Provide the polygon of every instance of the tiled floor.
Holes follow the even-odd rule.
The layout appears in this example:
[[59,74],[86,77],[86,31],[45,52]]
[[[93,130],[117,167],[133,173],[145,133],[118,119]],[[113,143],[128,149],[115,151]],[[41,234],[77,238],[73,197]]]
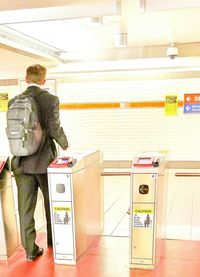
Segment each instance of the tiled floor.
[[[165,245],[165,250],[155,270],[131,269],[129,267],[129,242],[127,237],[120,237],[102,236],[89,250],[89,251],[76,266],[60,265],[54,264],[53,259],[52,250],[45,249],[44,255],[34,262],[30,263],[26,262],[24,251],[21,249],[7,261],[0,261],[0,277],[64,277],[200,277],[200,242],[176,240],[166,240]],[[40,246],[45,247],[46,242],[44,234],[40,234],[37,239]]]
[[198,200],[198,196],[200,192],[200,178],[186,178],[173,176],[176,171],[170,171],[168,187],[167,226],[167,235],[172,238],[177,237],[183,240],[166,239],[165,244],[165,249],[155,270],[142,270],[129,268],[129,216],[127,212],[129,204],[130,177],[126,176],[104,177],[104,209],[105,215],[104,232],[98,241],[88,251],[77,266],[55,265],[53,259],[52,250],[46,248],[46,235],[43,233],[38,235],[37,239],[40,245],[45,248],[44,255],[33,263],[27,263],[25,259],[25,254],[22,248],[7,261],[0,261],[0,277],[31,277],[35,276],[48,277],[200,277],[200,241],[192,241],[191,239],[200,239],[200,221],[199,211],[200,205]]

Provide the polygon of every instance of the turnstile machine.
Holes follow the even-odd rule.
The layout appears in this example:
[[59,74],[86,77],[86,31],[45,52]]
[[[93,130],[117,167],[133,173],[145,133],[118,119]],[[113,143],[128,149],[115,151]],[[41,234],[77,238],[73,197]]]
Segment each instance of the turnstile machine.
[[17,248],[20,244],[20,240],[17,223],[14,200],[13,190],[11,178],[11,174],[9,162],[9,157],[0,157],[0,260],[7,260],[10,256],[16,252]]
[[102,160],[102,155],[100,151],[86,152],[80,153],[74,153],[68,157],[59,157],[52,162],[48,168],[49,193],[50,197],[51,215],[53,239],[53,250],[55,263],[62,264],[76,264],[82,256],[99,236],[103,227],[103,185],[101,180]]
[[130,267],[133,268],[154,269],[159,259],[164,245],[165,228],[165,206],[166,202],[165,171],[165,160],[163,155],[153,157],[141,155],[134,160],[131,171],[131,196],[130,219]]

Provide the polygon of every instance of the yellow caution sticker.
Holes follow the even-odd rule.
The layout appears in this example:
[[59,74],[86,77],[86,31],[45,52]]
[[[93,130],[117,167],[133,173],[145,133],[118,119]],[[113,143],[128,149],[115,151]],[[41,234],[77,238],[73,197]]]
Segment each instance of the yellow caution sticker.
[[150,208],[134,208],[133,213],[133,227],[136,228],[143,228],[148,229],[146,228],[151,228],[153,227],[154,215],[153,217],[154,211],[154,209]]
[[166,95],[165,98],[165,115],[169,116],[173,115],[177,115],[178,113],[178,95]]
[[61,224],[68,226],[66,225],[71,225],[72,223],[72,211],[71,207],[60,207],[56,206],[58,207],[53,207],[54,213],[53,211],[54,224],[58,224],[61,225],[59,224],[63,225]]
[[6,112],[8,109],[8,93],[0,93],[0,112]]
[[134,211],[135,214],[141,213],[144,214],[153,214],[153,209],[145,209],[135,208]]
[[71,211],[71,207],[53,207],[53,210],[56,211],[67,211],[67,212]]

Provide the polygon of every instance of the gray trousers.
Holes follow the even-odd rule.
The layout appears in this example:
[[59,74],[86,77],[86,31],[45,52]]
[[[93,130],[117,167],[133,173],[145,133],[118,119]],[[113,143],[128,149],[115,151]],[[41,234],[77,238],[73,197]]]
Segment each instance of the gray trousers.
[[49,200],[48,185],[47,174],[20,174],[15,176],[15,178],[18,190],[18,204],[20,224],[21,239],[22,243],[27,255],[31,255],[38,251],[38,247],[35,243],[36,235],[34,215],[37,199],[38,192],[38,188],[40,188],[43,194],[44,201],[45,211],[47,226],[47,242],[50,247],[52,244],[52,236],[50,216],[50,209]]

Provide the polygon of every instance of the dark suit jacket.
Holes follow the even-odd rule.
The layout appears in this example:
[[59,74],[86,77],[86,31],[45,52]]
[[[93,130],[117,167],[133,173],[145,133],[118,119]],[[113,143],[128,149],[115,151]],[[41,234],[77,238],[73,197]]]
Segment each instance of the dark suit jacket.
[[[39,174],[47,173],[47,168],[53,159],[57,156],[57,152],[54,140],[60,145],[62,149],[67,149],[68,145],[68,141],[63,129],[60,125],[59,106],[59,101],[58,97],[53,95],[46,91],[36,86],[31,86],[22,94],[33,96],[36,101],[38,105],[40,123],[43,130],[43,138],[40,146],[36,153],[33,154],[33,155],[21,157],[13,157],[11,164],[11,169],[17,174],[18,169],[20,173]],[[8,106],[12,103],[13,99],[10,99]]]

